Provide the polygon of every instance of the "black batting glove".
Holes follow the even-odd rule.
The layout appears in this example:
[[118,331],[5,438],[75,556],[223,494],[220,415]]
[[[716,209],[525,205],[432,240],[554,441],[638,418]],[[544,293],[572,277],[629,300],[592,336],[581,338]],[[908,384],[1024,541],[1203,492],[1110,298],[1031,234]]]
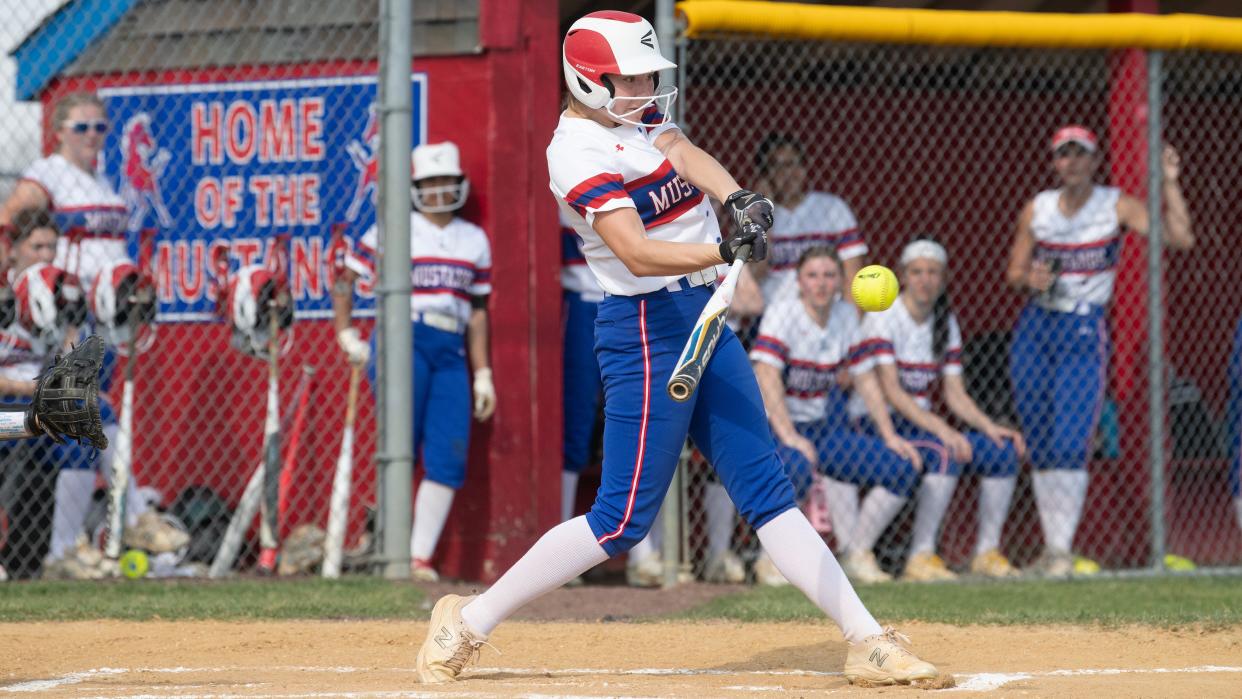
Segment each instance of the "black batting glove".
[[719,251],[725,263],[732,264],[737,258],[739,249],[744,246],[749,245],[750,249],[749,257],[745,258],[749,261],[761,261],[766,259],[767,249],[767,234],[759,225],[752,222],[745,225],[742,230],[719,244]]
[[740,189],[727,197],[725,203],[739,228],[744,229],[749,222],[757,225],[764,231],[770,229],[773,224],[773,205],[771,201],[762,195],[745,189]]

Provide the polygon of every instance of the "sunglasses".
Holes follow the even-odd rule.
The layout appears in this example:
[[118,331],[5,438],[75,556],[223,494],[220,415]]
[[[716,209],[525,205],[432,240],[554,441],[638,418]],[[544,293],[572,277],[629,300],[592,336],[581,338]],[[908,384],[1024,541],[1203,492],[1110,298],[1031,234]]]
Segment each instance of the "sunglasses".
[[76,134],[85,134],[93,129],[95,133],[104,134],[108,132],[110,126],[107,121],[100,120],[91,122],[72,122],[68,124],[69,128]]

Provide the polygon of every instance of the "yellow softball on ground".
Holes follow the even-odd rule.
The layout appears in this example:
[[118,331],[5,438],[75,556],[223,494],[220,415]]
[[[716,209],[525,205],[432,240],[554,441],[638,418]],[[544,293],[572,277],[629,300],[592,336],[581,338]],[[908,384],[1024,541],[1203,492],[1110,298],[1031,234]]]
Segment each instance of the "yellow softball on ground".
[[149,569],[149,560],[147,554],[140,550],[130,550],[121,556],[119,563],[122,574],[129,579],[136,579],[144,577],[147,573]]
[[851,289],[852,297],[857,307],[864,311],[875,312],[887,310],[897,297],[899,290],[898,280],[892,270],[882,265],[870,265],[861,269],[852,280]]

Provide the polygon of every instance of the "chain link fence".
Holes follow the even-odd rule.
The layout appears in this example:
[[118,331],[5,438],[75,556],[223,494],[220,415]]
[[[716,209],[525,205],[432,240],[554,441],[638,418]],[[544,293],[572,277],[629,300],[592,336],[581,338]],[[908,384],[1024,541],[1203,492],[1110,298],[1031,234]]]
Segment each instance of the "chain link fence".
[[[12,578],[97,578],[143,567],[137,557],[114,559],[118,552],[142,550],[149,575],[171,576],[212,574],[275,569],[279,550],[281,573],[310,571],[318,562],[346,411],[350,369],[334,338],[331,289],[340,249],[353,244],[375,223],[378,129],[376,114],[377,4],[352,2],[202,3],[177,0],[109,3],[18,1],[18,19],[0,30],[0,42],[10,53],[0,105],[0,171],[17,175],[3,181],[4,278],[15,319],[3,329],[0,368],[8,403],[20,402],[38,368],[76,333],[64,308],[85,304],[85,320],[77,334],[99,332],[109,340],[104,413],[113,447],[99,455],[34,439],[1,445],[4,478],[0,493],[0,562]],[[354,446],[353,493],[344,543],[346,568],[365,564],[374,491],[375,411],[371,381],[364,370]],[[127,524],[120,548],[107,557],[112,466],[132,473],[123,503]],[[352,299],[353,323],[366,338],[372,333],[375,279],[362,277]],[[34,276],[47,262],[73,277],[40,272],[59,311],[42,318]],[[425,139],[425,80],[417,73],[410,78],[415,97],[415,144]],[[219,555],[227,526],[238,521],[232,548]],[[51,222],[36,220],[28,210],[51,211]]]
[[[1236,223],[1241,213],[1232,190],[1241,175],[1234,127],[1242,109],[1241,59],[1234,54],[1167,53],[1160,72],[1149,77],[1145,52],[881,45],[720,36],[684,41],[679,59],[682,127],[745,185],[772,196],[777,206],[769,263],[754,267],[764,311],[735,318],[750,347],[782,456],[803,493],[803,506],[855,578],[864,581],[1032,574],[1053,576],[1165,566],[1177,570],[1242,564],[1242,512],[1237,473],[1238,318],[1242,315]],[[1195,242],[1191,250],[1166,249],[1159,261],[1164,353],[1158,364],[1165,390],[1159,410],[1167,441],[1152,443],[1149,418],[1147,237],[1132,230],[1146,210],[1148,79],[1160,84],[1162,137],[1181,156],[1177,191],[1184,194]],[[776,582],[751,533],[720,500],[710,471],[696,454],[686,461],[683,563],[705,580]],[[901,277],[902,295],[888,312],[859,314],[849,302],[848,279],[863,263],[888,265]],[[1056,280],[1043,294],[1015,289],[1010,268],[1014,246],[1026,251],[1015,267],[1025,276],[1034,260]],[[1052,134],[1066,125],[1084,125],[1099,141],[1094,154],[1083,136],[1054,155]],[[933,329],[940,283],[955,322],[939,345]],[[935,249],[923,244],[903,263],[903,250],[918,237],[937,240],[948,261],[938,272]],[[1153,502],[1152,449],[1164,456],[1163,497]],[[1087,181],[1085,201],[1039,193]],[[1032,214],[1026,245],[1015,245],[1020,216],[1029,203]],[[1139,214],[1118,213],[1119,193],[1136,198]],[[1166,222],[1176,208],[1167,185],[1162,190]],[[868,386],[879,388],[879,408],[867,405]]]

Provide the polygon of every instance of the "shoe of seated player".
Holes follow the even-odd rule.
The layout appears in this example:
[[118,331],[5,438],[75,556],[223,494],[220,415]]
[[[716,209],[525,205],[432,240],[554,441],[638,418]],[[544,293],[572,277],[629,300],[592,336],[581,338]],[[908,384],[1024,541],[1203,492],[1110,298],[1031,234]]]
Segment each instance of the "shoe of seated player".
[[481,648],[486,642],[486,637],[476,634],[469,629],[460,612],[475,596],[465,597],[451,594],[443,596],[433,607],[426,637],[416,657],[416,670],[421,683],[443,683],[457,680],[467,665],[476,660]]
[[850,644],[845,664],[844,674],[848,682],[878,685],[908,684],[919,681],[936,679],[938,672],[935,666],[918,658],[908,649],[909,639],[889,626],[880,634],[871,636],[858,643]]
[[703,577],[704,582],[723,584],[739,584],[745,582],[745,568],[740,558],[730,550],[724,550],[712,555],[708,560],[704,568]]
[[1007,578],[1019,576],[1019,572],[999,550],[991,549],[978,555],[971,561],[970,570],[972,574],[993,578]]
[[892,581],[892,576],[881,569],[873,553],[869,551],[853,551],[846,554],[840,561],[843,569],[849,579],[860,584],[872,584]]
[[957,576],[947,567],[942,558],[932,552],[924,552],[910,555],[901,579],[908,581],[923,582],[956,580]]
[[761,554],[755,562],[754,567],[755,581],[758,585],[774,587],[782,587],[790,584],[771,559],[765,552]]
[[1041,577],[1051,579],[1062,579],[1070,577],[1073,573],[1074,565],[1073,556],[1067,552],[1046,549],[1031,567],[1034,572]]
[[641,587],[645,588],[662,586],[664,571],[662,557],[657,553],[653,553],[640,559],[627,560],[626,573],[627,584],[632,587]]
[[189,534],[166,521],[158,511],[150,510],[140,515],[134,525],[126,527],[122,538],[124,545],[130,548],[139,549],[156,554],[176,551],[188,545],[190,538]]
[[410,566],[412,580],[419,582],[428,582],[432,583],[440,581],[440,577],[430,562],[422,559],[412,559]]

